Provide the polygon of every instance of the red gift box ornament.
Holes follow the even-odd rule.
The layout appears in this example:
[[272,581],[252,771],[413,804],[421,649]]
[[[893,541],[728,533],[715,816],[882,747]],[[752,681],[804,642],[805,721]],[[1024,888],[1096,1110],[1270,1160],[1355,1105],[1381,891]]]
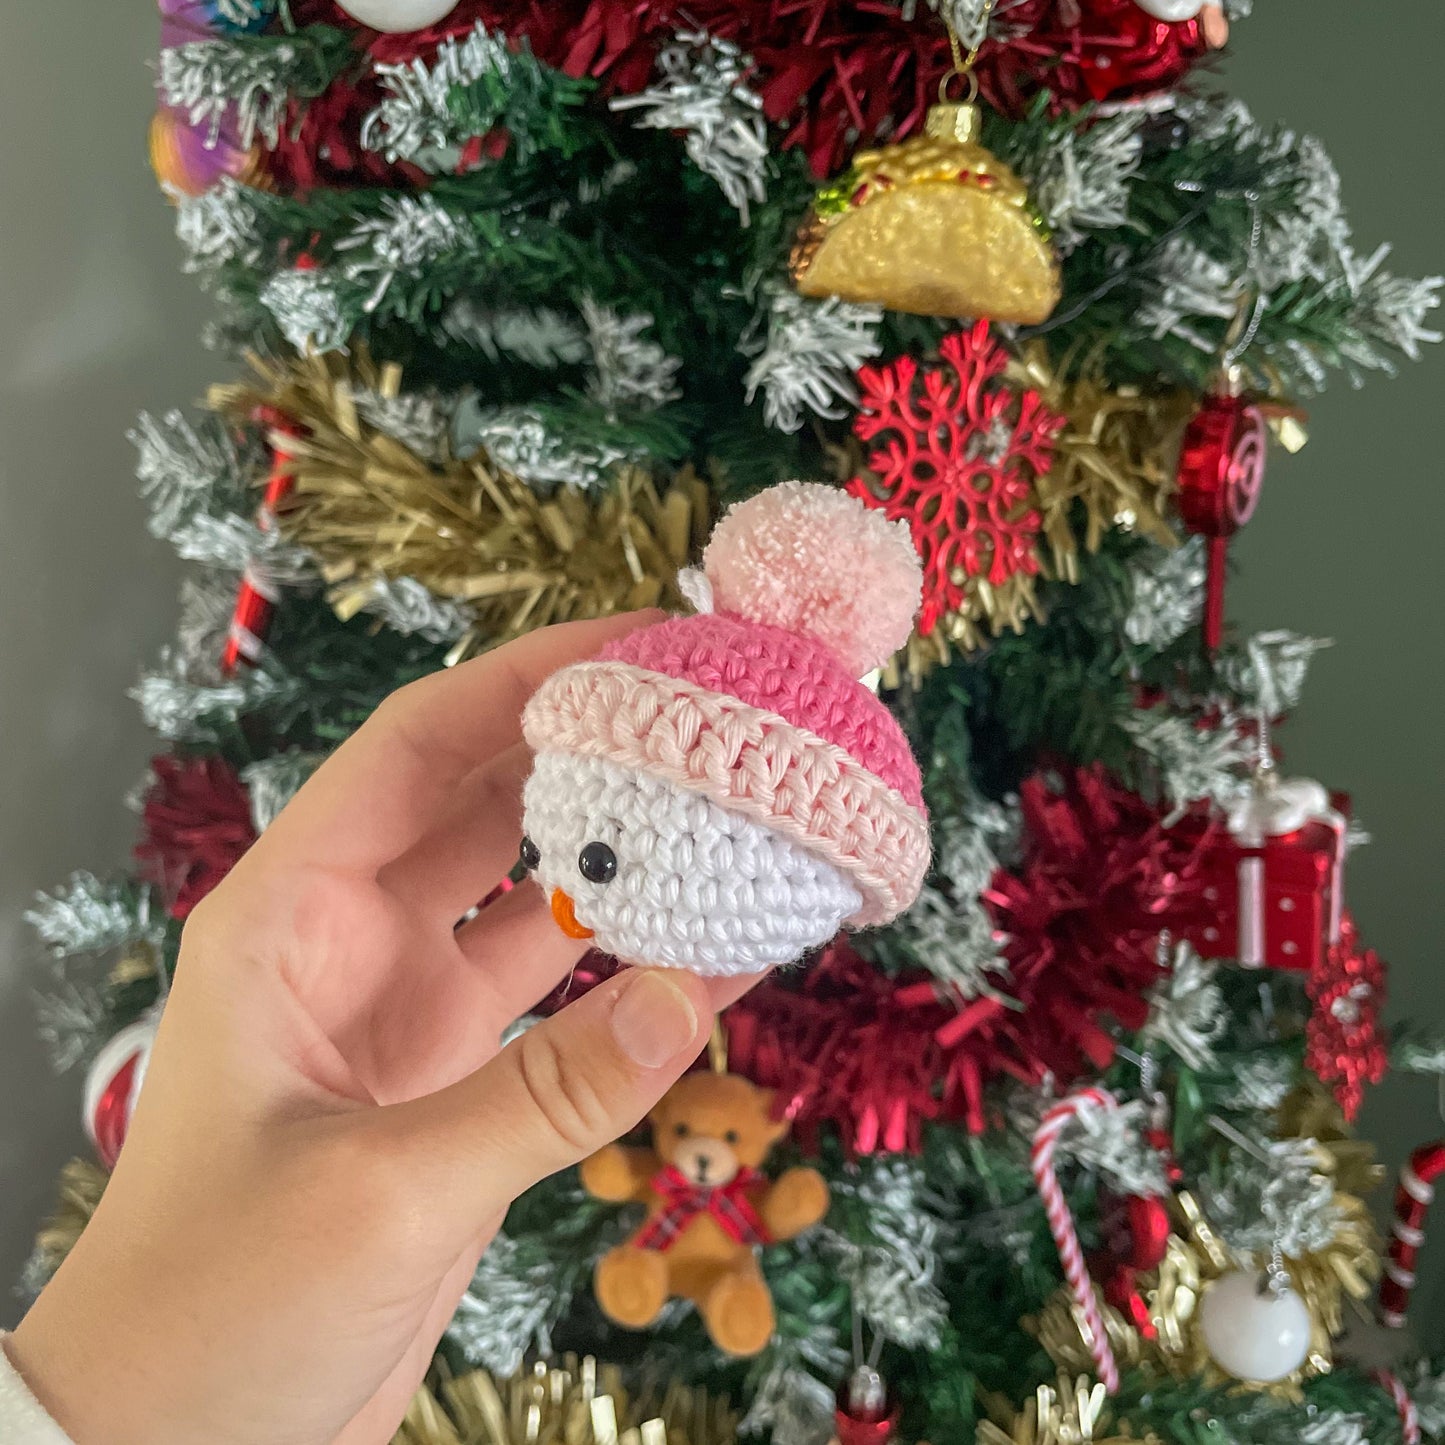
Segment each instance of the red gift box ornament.
[[[1201,863],[1202,895],[1208,909],[1177,921],[1177,929],[1203,958],[1236,960],[1244,966],[1309,972],[1322,965],[1330,949],[1340,938],[1343,913],[1343,870],[1347,846],[1349,796],[1329,793],[1319,782],[1307,779],[1278,779],[1270,767],[1257,772],[1250,794],[1230,811],[1227,833],[1206,847]],[[1185,826],[1204,826],[1201,819]]]
[[1250,521],[1257,507],[1265,473],[1267,438],[1265,417],[1260,407],[1245,398],[1218,394],[1206,397],[1184,433],[1178,470],[1179,509],[1187,530],[1209,540],[1203,639],[1210,652],[1217,649],[1222,638],[1228,545],[1231,537]]

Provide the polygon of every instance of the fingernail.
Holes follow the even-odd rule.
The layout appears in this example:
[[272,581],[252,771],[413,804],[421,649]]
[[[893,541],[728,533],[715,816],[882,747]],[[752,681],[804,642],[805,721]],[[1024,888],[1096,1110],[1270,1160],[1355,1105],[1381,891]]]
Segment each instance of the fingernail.
[[636,1063],[647,1068],[658,1068],[672,1061],[693,1039],[697,1025],[697,1014],[688,996],[661,971],[636,970],[614,1004],[611,1021],[614,1038],[624,1053]]

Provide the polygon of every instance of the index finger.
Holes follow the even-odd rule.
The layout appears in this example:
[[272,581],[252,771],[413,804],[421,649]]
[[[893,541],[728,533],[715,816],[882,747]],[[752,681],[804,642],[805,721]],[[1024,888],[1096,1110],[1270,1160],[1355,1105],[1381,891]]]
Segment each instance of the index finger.
[[357,870],[377,870],[425,835],[463,777],[521,738],[521,710],[541,683],[559,668],[594,656],[605,644],[660,619],[662,613],[646,611],[543,628],[471,661],[407,685],[388,697],[361,728],[334,752],[273,823],[256,850],[286,848],[312,861]]

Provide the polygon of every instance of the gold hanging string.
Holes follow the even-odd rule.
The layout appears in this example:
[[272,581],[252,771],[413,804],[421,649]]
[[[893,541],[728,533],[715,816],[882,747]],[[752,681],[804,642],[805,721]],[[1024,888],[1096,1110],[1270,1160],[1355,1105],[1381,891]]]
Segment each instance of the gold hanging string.
[[983,44],[987,38],[988,25],[996,0],[986,0],[982,17],[979,43],[965,53],[961,40],[952,25],[945,20],[953,63],[952,70],[941,79],[938,94],[941,103],[947,103],[947,87],[956,77],[965,79],[968,87],[962,103],[972,103],[977,97],[979,90],[977,78],[973,71]]
[[727,1036],[720,1018],[714,1020],[708,1046],[709,1063],[713,1072],[720,1075],[728,1073],[728,1045]]

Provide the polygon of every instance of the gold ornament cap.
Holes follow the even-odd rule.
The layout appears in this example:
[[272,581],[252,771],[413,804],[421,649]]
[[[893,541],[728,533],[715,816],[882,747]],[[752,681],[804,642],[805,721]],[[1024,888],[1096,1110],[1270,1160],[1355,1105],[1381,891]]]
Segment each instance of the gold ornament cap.
[[979,141],[982,129],[982,116],[978,106],[970,102],[943,102],[930,107],[925,117],[924,128],[926,134],[931,137],[963,144],[973,144]]

